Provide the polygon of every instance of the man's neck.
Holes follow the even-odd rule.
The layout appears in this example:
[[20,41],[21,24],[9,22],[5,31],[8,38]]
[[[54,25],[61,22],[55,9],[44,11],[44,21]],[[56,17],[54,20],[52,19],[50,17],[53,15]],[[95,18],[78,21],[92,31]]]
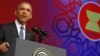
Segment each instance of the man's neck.
[[22,22],[18,20],[16,21],[23,26],[24,24],[25,26],[25,22]]

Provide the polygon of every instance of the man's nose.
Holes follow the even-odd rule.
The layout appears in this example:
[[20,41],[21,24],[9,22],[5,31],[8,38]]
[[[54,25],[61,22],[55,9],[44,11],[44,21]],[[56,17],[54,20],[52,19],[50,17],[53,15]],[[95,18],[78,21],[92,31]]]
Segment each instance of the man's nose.
[[27,14],[27,11],[25,10],[23,10],[23,14]]

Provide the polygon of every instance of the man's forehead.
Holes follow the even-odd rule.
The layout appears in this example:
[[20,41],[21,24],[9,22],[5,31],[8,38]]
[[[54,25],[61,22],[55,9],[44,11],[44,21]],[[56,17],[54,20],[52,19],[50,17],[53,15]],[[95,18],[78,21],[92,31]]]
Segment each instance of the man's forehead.
[[25,6],[23,7],[29,7],[31,10],[32,8],[31,4],[26,2],[24,2],[20,3],[17,7],[18,8]]

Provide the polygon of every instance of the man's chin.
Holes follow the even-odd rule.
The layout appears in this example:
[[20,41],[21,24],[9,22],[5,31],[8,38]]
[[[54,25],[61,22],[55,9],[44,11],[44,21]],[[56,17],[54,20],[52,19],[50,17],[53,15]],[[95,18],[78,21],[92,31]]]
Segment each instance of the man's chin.
[[27,19],[28,18],[21,18],[21,21],[25,21],[26,23]]
[[18,20],[20,22],[18,23],[24,24],[28,21],[24,19]]

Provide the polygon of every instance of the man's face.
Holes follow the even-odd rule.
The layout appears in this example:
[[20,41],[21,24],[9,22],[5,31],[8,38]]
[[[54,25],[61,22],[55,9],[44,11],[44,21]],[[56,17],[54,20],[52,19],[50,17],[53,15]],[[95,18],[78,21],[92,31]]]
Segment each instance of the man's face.
[[32,18],[32,8],[30,4],[26,3],[21,3],[18,7],[16,11],[15,10],[15,14],[17,18],[17,20],[21,23],[27,23],[25,22]]

